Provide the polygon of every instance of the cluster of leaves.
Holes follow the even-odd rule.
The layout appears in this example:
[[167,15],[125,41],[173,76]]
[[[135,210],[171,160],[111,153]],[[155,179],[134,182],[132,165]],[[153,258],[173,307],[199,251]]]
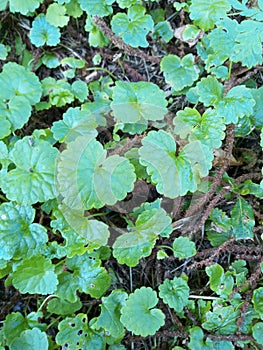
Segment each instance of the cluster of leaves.
[[[0,349],[71,349],[118,350],[125,349],[123,341],[129,332],[142,337],[153,336],[166,325],[169,312],[185,325],[183,343],[180,326],[174,321],[170,329],[174,334],[169,345],[171,349],[217,349],[232,350],[236,344],[243,349],[250,340],[255,348],[263,344],[263,287],[256,285],[251,291],[248,282],[251,267],[243,257],[229,263],[228,267],[210,260],[203,272],[209,295],[196,295],[191,292],[189,276],[180,270],[181,261],[188,263],[198,254],[195,241],[174,231],[176,223],[164,205],[166,198],[172,201],[182,197],[187,198],[184,210],[191,208],[188,197],[207,193],[211,189],[214,176],[215,149],[220,149],[229,127],[235,125],[237,138],[262,134],[259,147],[263,147],[262,89],[254,81],[230,86],[235,64],[246,72],[262,64],[263,1],[251,7],[246,0],[196,0],[172,3],[171,8],[175,14],[187,14],[188,22],[181,34],[182,46],[194,42],[194,49],[181,57],[169,53],[168,43],[175,41],[172,26],[158,1],[114,0],[58,0],[54,1],[32,0],[0,0],[0,15],[17,16],[31,25],[25,27],[31,44],[42,52],[41,58],[23,60],[19,63],[8,60],[12,50],[4,40],[0,45],[2,68],[0,75],[0,200],[0,275],[3,283],[19,293],[37,296],[35,310],[14,311],[5,315],[0,332]],[[132,50],[162,43],[160,71],[163,75],[163,83],[122,81],[105,69],[106,75],[89,84],[77,73],[87,68],[85,58],[66,57],[59,59],[51,49],[63,41],[61,34],[71,22],[83,21],[89,45],[102,48],[110,44],[110,38],[95,23],[95,16],[105,17],[110,24],[109,33]],[[210,246],[221,246],[233,238],[245,245],[255,238],[254,228],[257,223],[250,198],[262,200],[263,185],[249,180],[238,183],[226,172],[216,191],[228,189],[231,208],[213,208],[204,230],[205,238]],[[109,262],[114,259],[116,265],[132,270],[150,257],[160,262],[172,259],[177,264],[172,277],[144,285],[124,290]],[[30,135],[24,131],[40,113],[62,113],[62,118],[54,118],[49,128],[35,129]],[[129,197],[140,181],[159,195],[152,201],[146,197],[129,208]],[[166,117],[178,95],[186,100],[186,107],[178,107],[171,124]],[[37,72],[45,67],[61,73],[41,79]],[[118,228],[109,217],[116,211],[122,224]],[[107,128],[112,138],[105,142],[101,135]],[[257,267],[263,273],[263,263]],[[42,217],[50,218],[44,224]],[[84,298],[91,307],[85,307]],[[251,294],[251,300],[244,299]]]

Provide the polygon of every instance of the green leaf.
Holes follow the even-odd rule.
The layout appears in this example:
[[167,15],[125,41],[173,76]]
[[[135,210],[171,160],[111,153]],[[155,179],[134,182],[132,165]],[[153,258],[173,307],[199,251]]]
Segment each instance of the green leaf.
[[23,67],[14,62],[9,62],[3,66],[3,70],[0,74],[0,84],[1,88],[0,93],[0,98],[4,100],[10,100],[15,97],[24,97],[32,105],[36,104],[40,99],[42,92],[41,85],[39,80],[37,76],[33,73],[27,70]]
[[88,0],[90,1],[82,0],[78,0],[82,10],[87,12],[87,14],[94,15],[92,16],[97,15],[103,17],[112,14],[113,10],[111,5],[113,4],[114,0]]
[[138,0],[117,0],[117,2],[120,8],[125,9],[123,8],[128,8],[137,3],[138,3]]
[[[74,99],[74,95],[72,92],[71,85],[67,82],[66,81],[61,79],[60,80],[56,80],[53,78],[49,77],[42,80],[42,84],[43,90],[45,96],[48,96],[50,103],[51,104],[56,106],[59,107],[65,106],[67,103],[71,103]],[[50,105],[48,105],[49,109]]]
[[[113,338],[116,343],[122,340],[125,333],[123,325],[120,321],[120,317],[121,315],[120,310],[125,304],[127,297],[127,293],[120,290],[115,290],[107,297],[102,297],[101,312],[97,319],[95,323],[92,324],[92,328],[98,329],[102,328],[107,336]],[[112,343],[109,340],[108,343]]]
[[148,47],[148,43],[146,39],[147,34],[151,31],[153,31],[154,23],[150,15],[145,14],[146,10],[143,6],[139,5],[134,5],[128,8],[128,13],[118,13],[112,17],[111,23],[112,29],[114,33],[122,38],[124,42],[134,47]]
[[69,18],[69,17],[64,14],[66,14],[66,10],[65,6],[55,3],[53,3],[49,5],[46,12],[46,20],[52,25],[56,27],[63,27],[68,24]]
[[167,112],[166,105],[167,107],[167,102],[165,98],[165,93],[155,84],[148,82],[129,83],[120,81],[117,81],[115,86],[113,89],[113,101],[111,104],[114,116],[118,121],[125,123],[139,123],[143,124],[149,120],[161,120]]
[[18,259],[22,259],[25,257],[30,257],[39,253],[40,253],[48,240],[48,237],[46,233],[46,229],[42,226],[33,222],[35,214],[35,210],[30,206],[20,206],[11,202],[3,203],[0,207],[0,243],[1,247],[0,254],[0,259],[9,260],[13,258]]
[[258,344],[263,345],[263,322],[258,322],[253,326],[252,331],[253,329],[253,333],[252,333],[254,338]]
[[14,340],[10,345],[10,350],[30,350],[34,349],[43,350],[48,350],[48,339],[46,333],[42,332],[37,328],[32,328],[34,329],[29,329],[22,332],[19,337],[14,339]]
[[211,290],[216,292],[216,293],[222,297],[228,297],[232,291],[234,283],[233,277],[228,273],[225,274],[223,269],[219,264],[215,264],[208,267],[206,267],[206,272],[209,277],[210,287]]
[[158,23],[157,23],[154,28],[153,37],[157,39],[160,37],[162,39],[167,43],[173,38],[173,31],[169,22],[167,21],[162,21]]
[[176,149],[176,145],[172,135],[164,131],[160,130],[161,131],[150,131],[146,137],[142,141],[143,146],[139,149],[140,163],[147,167],[147,172],[151,177],[152,181],[156,186],[158,192],[170,198],[175,198],[181,195],[185,195],[189,191],[195,192],[197,185],[200,176],[206,176],[212,165],[212,161],[213,157],[212,153],[207,146],[203,145],[198,141],[191,142],[182,148],[178,156],[175,155]]
[[252,95],[255,102],[254,109],[253,115],[252,113],[253,119],[253,126],[254,124],[256,128],[262,128],[263,126],[263,120],[262,116],[263,112],[263,87],[261,87],[257,89],[252,89],[249,91],[253,94]]
[[59,43],[60,39],[60,32],[58,28],[52,25],[47,21],[45,16],[44,14],[40,14],[34,19],[30,33],[30,39],[33,45],[37,46],[35,47],[40,47],[46,44],[50,46],[55,46]]
[[113,254],[120,264],[125,264],[132,267],[138,265],[139,259],[150,255],[158,235],[170,228],[169,226],[171,223],[171,218],[167,214],[164,209],[160,208],[159,209],[155,208],[155,209],[146,210],[141,213],[138,217],[134,227],[128,227],[128,233],[124,233],[118,237],[113,245]]
[[[7,195],[8,199],[25,204],[32,204],[38,202],[42,202],[55,197],[54,188],[54,183],[55,161],[58,154],[58,150],[50,145],[47,141],[33,139],[27,136],[15,143],[15,145],[11,151],[9,157],[16,167],[3,176],[1,183],[2,190]],[[20,156],[22,152],[23,157]]]
[[212,223],[211,222],[211,227],[206,231],[209,240],[213,247],[214,246],[218,246],[222,244],[232,237],[232,231],[231,220],[226,214],[226,213],[221,210],[217,208],[214,208],[209,218],[211,219]]
[[237,331],[237,320],[239,316],[240,318],[240,312],[238,309],[237,312],[233,306],[222,307],[221,305],[219,306],[215,306],[213,310],[206,313],[206,320],[203,324],[202,322],[202,327],[207,330],[215,332],[218,334],[226,335],[233,334]]
[[74,18],[79,18],[83,13],[83,12],[78,1],[79,0],[70,0],[69,2],[65,4],[66,9],[66,13],[70,16]]
[[95,332],[89,327],[88,323],[87,314],[80,313],[75,317],[68,317],[61,321],[58,326],[59,331],[56,336],[56,344],[61,345],[63,349],[72,350],[80,349],[83,350],[106,350],[104,338],[99,334]]
[[47,67],[50,68],[55,68],[59,66],[60,64],[60,62],[58,58],[55,54],[47,52],[41,58],[42,63]]
[[161,310],[154,308],[157,304],[158,300],[156,292],[149,287],[141,287],[140,289],[136,289],[135,292],[130,294],[125,306],[122,307],[121,312],[121,321],[125,327],[136,335],[140,335],[144,337],[150,335],[154,335],[159,328],[164,325],[165,316]]
[[175,91],[181,91],[184,87],[192,85],[194,81],[198,79],[199,73],[199,69],[195,66],[194,61],[194,56],[191,54],[187,54],[181,59],[175,55],[168,55],[163,58],[161,62],[161,71],[164,73],[165,81],[170,84]]
[[171,280],[165,279],[163,283],[159,287],[159,294],[165,304],[168,304],[170,308],[172,308],[177,312],[182,312],[184,307],[187,305],[189,296],[189,292],[190,290],[186,281],[181,277],[175,277]]
[[100,298],[109,287],[111,283],[111,279],[109,275],[103,267],[101,267],[101,260],[93,258],[86,253],[80,256],[75,256],[72,258],[66,260],[66,263],[69,269],[73,270],[74,272],[72,276],[75,281],[78,290],[87,294],[89,294],[94,298]]
[[6,120],[9,125],[11,125],[11,130],[14,131],[23,127],[25,123],[27,123],[31,114],[31,107],[29,102],[25,97],[21,96],[15,96],[7,103],[1,103],[0,101],[0,109],[1,117],[5,117],[6,119],[2,121],[4,125],[5,125]]
[[223,84],[219,83],[217,79],[211,76],[209,76],[205,78],[202,78],[200,82],[197,83],[197,92],[199,96],[199,101],[203,103],[205,106],[209,106],[214,105],[223,98]]
[[86,23],[84,29],[89,33],[89,37],[88,39],[90,46],[97,47],[103,47],[109,44],[110,40],[105,36],[93,22],[91,16],[88,16],[86,20]]
[[188,237],[179,237],[174,240],[173,245],[174,256],[180,259],[185,259],[190,257],[196,254],[196,252],[195,243],[191,241],[190,240]]
[[201,328],[197,326],[190,328],[190,341],[188,345],[189,349],[194,350],[214,350],[212,342],[208,337],[205,342],[204,338],[204,334]]
[[231,213],[231,220],[233,231],[233,233],[236,239],[253,239],[254,235],[253,230],[254,225],[255,227],[255,223],[253,209],[249,203],[245,201],[241,196],[237,201],[234,207],[232,208]]
[[[65,151],[61,153],[57,168],[57,173],[58,191],[64,198],[63,202],[72,208],[86,209],[103,207],[105,204],[112,205],[118,201],[124,199],[128,192],[132,191],[135,179],[134,168],[126,158],[115,155],[106,158],[106,151],[100,143],[90,136],[86,137],[78,137],[75,141],[70,143]],[[87,179],[92,179],[92,181],[87,182]],[[125,177],[122,176],[125,172]]]
[[42,0],[22,0],[24,1],[18,0],[9,0],[9,3],[10,11],[14,13],[17,12],[18,12],[24,15],[28,15],[30,12],[34,12],[39,6],[41,2],[42,4]]
[[215,24],[219,19],[227,17],[226,12],[230,11],[231,6],[227,0],[192,0],[189,10],[190,10],[190,17],[194,22],[198,26],[206,31],[213,28]]
[[88,93],[88,89],[87,84],[83,81],[79,80],[75,80],[77,81],[74,81],[71,87],[72,87],[72,91],[77,99],[81,102],[83,102],[87,99]]
[[262,64],[263,59],[262,58],[262,40],[263,38],[262,33],[263,27],[263,23],[251,20],[242,20],[238,27],[239,32],[235,38],[235,45],[231,54],[230,59],[234,62],[242,62],[242,65],[246,66],[250,68],[259,64]]
[[26,293],[35,294],[41,294],[45,295],[54,293],[57,287],[58,282],[56,274],[54,272],[54,267],[50,259],[45,258],[44,256],[38,255],[24,260],[18,265],[13,273],[13,283],[14,287],[18,289],[22,294]]
[[4,321],[2,331],[4,335],[5,340],[6,338],[7,345],[10,345],[13,341],[14,339],[18,338],[23,331],[28,329],[28,325],[27,321],[20,312],[14,312],[7,315]]
[[51,300],[50,300],[47,308],[48,312],[58,315],[69,315],[73,314],[80,309],[81,309],[82,305],[82,304],[79,299],[79,298],[74,302],[72,303],[68,301],[61,299],[55,298]]
[[91,114],[89,115],[84,111],[77,107],[74,108],[70,107],[63,115],[63,120],[58,121],[53,123],[51,130],[55,139],[61,143],[63,142],[68,143],[73,141],[79,136],[89,136],[96,137],[97,133],[96,129],[97,125],[95,116]]
[[187,107],[183,110],[177,112],[176,116],[173,121],[173,123],[175,126],[174,132],[184,139],[191,141],[198,140],[212,149],[215,148],[220,148],[220,147],[225,136],[224,129],[225,131],[225,125],[222,117],[217,116],[217,113],[211,109],[207,109],[201,117],[200,113],[196,109]]
[[[10,135],[11,131],[11,125],[9,121],[4,117],[0,116],[0,139],[3,139],[9,135]],[[0,114],[1,112],[1,105],[2,105],[0,101]]]
[[258,313],[262,321],[263,319],[263,287],[260,287],[253,291],[252,303],[253,301],[255,311]]
[[227,124],[232,123],[237,123],[239,118],[241,118],[247,115],[248,116],[253,113],[253,109],[255,102],[251,93],[249,89],[244,86],[234,86],[228,93],[224,98],[220,100],[215,104],[217,112],[220,116],[224,117]]
[[7,46],[3,45],[5,44],[0,44],[0,60],[4,60],[6,59],[8,54],[8,50]]

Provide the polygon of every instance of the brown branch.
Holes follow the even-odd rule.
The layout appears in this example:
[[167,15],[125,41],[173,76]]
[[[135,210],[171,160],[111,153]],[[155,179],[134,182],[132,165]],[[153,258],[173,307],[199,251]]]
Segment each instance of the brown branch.
[[94,16],[93,19],[94,24],[99,28],[104,35],[108,37],[113,44],[126,53],[131,56],[136,56],[144,59],[145,60],[155,64],[160,64],[161,59],[157,57],[153,57],[148,55],[139,49],[134,48],[129,45],[125,43],[124,43],[122,39],[115,35],[106,23],[102,18],[98,16]]

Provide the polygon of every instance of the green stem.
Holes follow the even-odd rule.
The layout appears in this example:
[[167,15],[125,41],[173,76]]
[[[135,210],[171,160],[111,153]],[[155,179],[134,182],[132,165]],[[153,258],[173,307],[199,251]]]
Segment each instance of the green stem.
[[85,69],[88,71],[95,70],[99,71],[103,71],[110,75],[114,80],[118,80],[118,78],[112,73],[107,69],[106,68],[98,67],[90,67]]
[[231,61],[230,61],[228,73],[228,81],[230,79],[232,70],[232,66],[233,62]]
[[173,248],[169,246],[165,245],[161,245],[157,247],[159,248],[168,249],[172,251],[173,252],[174,252]]

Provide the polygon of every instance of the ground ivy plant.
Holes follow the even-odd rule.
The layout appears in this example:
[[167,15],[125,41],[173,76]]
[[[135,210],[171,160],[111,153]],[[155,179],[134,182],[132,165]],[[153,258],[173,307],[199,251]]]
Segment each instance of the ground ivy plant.
[[263,1],[211,0],[164,1],[114,0],[85,1],[81,0],[0,0],[0,291],[0,349],[22,350],[39,349],[105,350],[140,349],[261,349],[263,345],[263,289],[262,285],[263,193],[262,167],[263,125],[262,55]]

